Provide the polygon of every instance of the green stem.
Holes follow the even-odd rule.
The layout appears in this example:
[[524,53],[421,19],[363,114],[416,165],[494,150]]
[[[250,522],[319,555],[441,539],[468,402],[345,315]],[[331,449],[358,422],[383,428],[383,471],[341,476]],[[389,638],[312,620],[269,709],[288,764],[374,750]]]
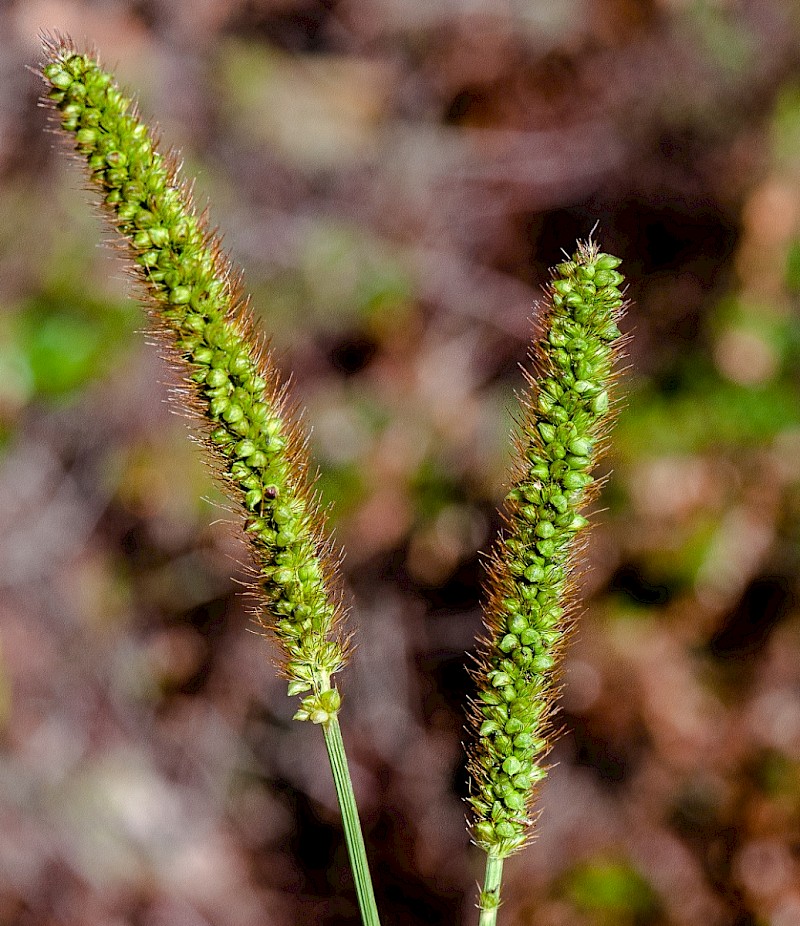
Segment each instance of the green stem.
[[480,911],[479,926],[495,926],[497,919],[497,912],[500,902],[500,890],[502,878],[503,862],[503,857],[488,853],[487,858],[484,885],[480,895]]
[[359,904],[363,926],[381,926],[377,910],[361,827],[338,718],[334,715],[331,719],[322,725],[337,794],[341,810],[345,836]]

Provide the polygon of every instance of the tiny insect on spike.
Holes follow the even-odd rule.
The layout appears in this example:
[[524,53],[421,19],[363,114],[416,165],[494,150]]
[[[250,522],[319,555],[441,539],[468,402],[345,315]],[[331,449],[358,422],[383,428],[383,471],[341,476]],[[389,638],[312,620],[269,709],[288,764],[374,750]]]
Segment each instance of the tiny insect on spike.
[[496,921],[503,859],[521,848],[530,834],[535,786],[546,774],[544,760],[549,749],[560,652],[570,625],[568,580],[587,520],[579,511],[590,500],[593,481],[589,472],[609,423],[609,394],[621,343],[617,323],[625,310],[617,258],[604,254],[591,242],[579,245],[574,257],[556,268],[539,321],[541,336],[535,341],[531,359],[539,378],[529,377],[530,393],[524,399],[514,442],[519,450],[505,507],[506,530],[492,553],[485,611],[486,632],[479,645],[479,667],[475,672],[477,695],[472,703],[469,757],[473,839],[487,852],[486,882],[480,900],[480,926],[492,926]]

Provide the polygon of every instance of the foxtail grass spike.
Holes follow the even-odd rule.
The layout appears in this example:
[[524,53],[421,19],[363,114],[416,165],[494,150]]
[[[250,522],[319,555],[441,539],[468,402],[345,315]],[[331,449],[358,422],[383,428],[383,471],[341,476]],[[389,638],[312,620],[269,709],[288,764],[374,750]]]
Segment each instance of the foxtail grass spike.
[[255,570],[254,589],[262,600],[258,618],[279,640],[289,695],[304,695],[294,719],[321,724],[342,812],[344,829],[364,926],[380,926],[338,718],[340,696],[330,679],[345,663],[347,655],[336,565],[309,478],[304,439],[285,408],[285,394],[267,353],[259,348],[236,274],[204,218],[195,212],[189,187],[179,179],[176,158],[160,153],[153,135],[139,118],[132,100],[124,95],[92,55],[80,53],[69,40],[57,36],[44,41],[46,60],[40,72],[48,87],[46,101],[57,113],[58,125],[88,172],[90,187],[100,192],[105,213],[121,237],[128,257],[132,260],[154,324],[170,357],[184,373],[186,386],[179,402],[195,414],[216,471],[243,512]]
[[347,651],[335,567],[311,486],[302,438],[285,410],[285,398],[268,355],[259,348],[235,272],[205,220],[196,213],[188,186],[179,179],[175,157],[160,153],[152,134],[139,118],[132,100],[123,94],[92,56],[79,53],[67,39],[45,40],[46,61],[41,72],[48,86],[47,101],[57,110],[59,127],[70,139],[89,176],[90,186],[101,194],[105,213],[121,236],[144,289],[146,305],[171,357],[184,372],[188,393],[184,396],[199,422],[217,474],[245,514],[245,528],[256,572],[253,585],[263,600],[259,618],[278,637],[290,695],[305,694],[296,718],[324,724],[339,709],[339,695],[329,680],[345,663]]
[[570,580],[588,521],[581,512],[593,495],[592,469],[606,434],[611,407],[610,390],[622,339],[617,325],[624,309],[618,258],[599,252],[596,243],[580,244],[573,258],[556,266],[539,322],[541,334],[531,354],[532,367],[515,434],[517,454],[504,514],[506,528],[490,559],[484,635],[475,672],[478,691],[471,708],[470,778],[473,840],[488,853],[487,876],[480,904],[482,926],[495,923],[503,859],[522,847],[531,832],[535,787],[545,776],[561,651],[571,623]]

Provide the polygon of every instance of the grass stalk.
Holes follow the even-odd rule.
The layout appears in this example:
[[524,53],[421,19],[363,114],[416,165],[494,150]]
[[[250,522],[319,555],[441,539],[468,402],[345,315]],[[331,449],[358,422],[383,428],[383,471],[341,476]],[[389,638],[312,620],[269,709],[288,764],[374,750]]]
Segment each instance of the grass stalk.
[[338,716],[334,715],[330,720],[322,725],[326,745],[338,799],[341,810],[344,832],[362,920],[363,926],[380,926],[379,918],[366,853],[365,845],[347,760]]
[[488,852],[487,857],[483,888],[480,894],[479,903],[480,914],[479,921],[479,926],[495,926],[497,919],[497,913],[500,903],[500,895],[503,867],[503,857]]

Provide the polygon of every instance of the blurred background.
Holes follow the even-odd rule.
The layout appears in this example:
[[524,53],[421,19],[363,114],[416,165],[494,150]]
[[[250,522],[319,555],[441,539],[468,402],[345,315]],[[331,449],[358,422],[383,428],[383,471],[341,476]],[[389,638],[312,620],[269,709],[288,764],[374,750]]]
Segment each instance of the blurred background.
[[183,422],[166,400],[174,378],[142,335],[145,319],[101,222],[87,205],[79,170],[55,148],[37,99],[38,29],[59,29],[98,48],[182,155],[253,295],[259,319],[313,426],[311,445],[344,560],[358,650],[341,680],[344,725],[384,924],[475,924],[475,887],[484,860],[464,833],[463,705],[470,688],[464,662],[480,624],[481,556],[494,537],[508,459],[510,418],[535,306],[549,267],[600,221],[598,240],[624,259],[633,304],[624,327],[633,334],[622,385],[627,398],[603,472],[610,472],[587,557],[580,628],[568,655],[554,771],[542,790],[538,840],[507,865],[502,926],[798,926],[800,915],[800,323],[800,5],[789,0],[41,0],[4,0],[0,23],[0,923],[24,926],[355,925],[358,913],[320,731],[297,722],[239,590],[245,550]]

